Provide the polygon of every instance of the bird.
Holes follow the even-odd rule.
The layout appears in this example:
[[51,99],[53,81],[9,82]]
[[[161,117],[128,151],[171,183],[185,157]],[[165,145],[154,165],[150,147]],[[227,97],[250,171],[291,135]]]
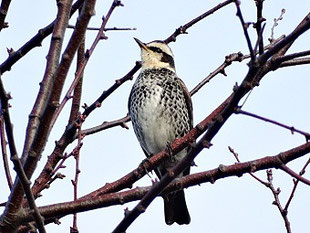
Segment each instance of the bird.
[[[175,66],[173,53],[169,46],[163,41],[157,40],[148,43],[144,43],[138,39],[134,38],[141,50],[141,56],[142,64],[141,71],[134,83],[129,96],[128,108],[134,131],[142,149],[147,158],[167,148],[167,145],[176,139],[182,137],[192,129],[193,125],[193,109],[190,94],[182,80],[177,76]],[[170,225],[174,223],[181,225],[190,223],[191,219],[186,203],[184,190],[183,189],[163,195],[165,220],[166,224]],[[182,159],[185,157],[190,148],[188,147],[161,163],[155,170],[156,175],[160,179]],[[189,174],[190,170],[190,165],[177,177],[178,178]]]

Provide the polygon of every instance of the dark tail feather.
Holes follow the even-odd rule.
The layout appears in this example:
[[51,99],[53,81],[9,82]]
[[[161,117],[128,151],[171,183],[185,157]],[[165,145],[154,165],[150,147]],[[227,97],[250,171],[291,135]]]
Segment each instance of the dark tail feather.
[[179,224],[180,225],[185,224],[189,224],[191,219],[188,211],[185,199],[185,195],[183,190],[179,190],[181,191],[174,192],[167,194],[164,198],[164,204],[165,220],[166,224],[170,225],[174,223],[175,222]]

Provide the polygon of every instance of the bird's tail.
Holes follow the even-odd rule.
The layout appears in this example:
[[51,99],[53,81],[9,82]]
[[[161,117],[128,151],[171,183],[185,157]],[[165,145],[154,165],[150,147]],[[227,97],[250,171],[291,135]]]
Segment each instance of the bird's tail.
[[189,224],[191,219],[188,211],[185,199],[185,195],[183,189],[178,191],[167,194],[164,198],[164,204],[165,220],[166,224],[170,225],[174,223],[175,222],[179,224],[180,225],[185,224]]

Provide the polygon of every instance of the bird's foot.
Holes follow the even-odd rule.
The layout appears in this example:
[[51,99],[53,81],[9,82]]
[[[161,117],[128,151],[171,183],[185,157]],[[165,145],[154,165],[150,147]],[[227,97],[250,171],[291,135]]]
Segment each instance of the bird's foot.
[[168,142],[167,141],[166,150],[168,154],[169,160],[175,159],[174,158],[172,150],[171,144],[172,143]]

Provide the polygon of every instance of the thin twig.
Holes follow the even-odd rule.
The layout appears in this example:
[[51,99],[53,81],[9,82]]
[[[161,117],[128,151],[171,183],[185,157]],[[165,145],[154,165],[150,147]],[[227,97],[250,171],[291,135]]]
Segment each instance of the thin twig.
[[285,165],[283,163],[280,168],[287,173],[293,177],[297,180],[305,184],[310,185],[310,180],[307,179],[298,174]]
[[241,62],[242,61],[244,57],[242,53],[240,52],[236,53],[233,53],[225,57],[225,62],[212,72],[197,85],[190,91],[190,95],[192,96],[193,95],[197,92],[207,83],[214,77],[218,74],[220,73],[226,76],[225,69],[228,66],[232,64],[232,62],[237,61]]
[[[290,195],[284,208],[284,209],[287,213],[290,204],[293,198],[297,188],[297,186],[299,182],[298,178],[297,180],[293,179],[293,183],[294,183],[292,191]],[[309,158],[299,173],[300,177],[301,176],[304,174],[307,167],[310,163],[310,158]]]
[[[236,153],[232,147],[228,146],[229,151],[233,154],[237,162],[240,163],[241,161],[239,159],[238,153]],[[262,180],[251,172],[248,173],[256,180],[262,184],[266,186],[267,184],[266,182]]]
[[[84,137],[81,132],[81,128],[83,120],[81,120],[81,123],[77,126],[78,130],[78,140],[76,148],[74,148],[73,153],[75,160],[75,175],[74,180],[71,180],[74,190],[74,200],[75,202],[78,198],[78,183],[80,172],[81,172],[79,164],[80,160],[80,150],[83,144],[82,141],[83,137]],[[77,221],[77,213],[74,213],[73,216],[73,225],[69,232],[73,233],[78,232]],[[81,114],[80,116],[82,117]]]
[[285,14],[285,9],[282,9],[279,17],[278,18],[274,18],[274,23],[271,29],[271,35],[269,39],[269,40],[271,43],[274,39],[274,31],[276,26],[278,26],[279,21],[283,19],[283,15]]
[[[137,28],[125,28],[117,27],[113,27],[111,28],[105,28],[104,31],[124,31],[133,30],[137,30]],[[101,29],[97,27],[87,27],[87,30],[94,31],[98,31]],[[68,25],[68,28],[73,29],[76,27],[73,25]]]
[[273,194],[275,200],[274,200],[272,204],[274,204],[278,209],[284,221],[287,232],[287,233],[291,233],[291,230],[290,223],[287,216],[287,212],[282,206],[279,199],[279,195],[281,191],[280,188],[275,189],[272,182],[273,178],[272,171],[273,170],[269,169],[265,172],[267,172],[267,177],[268,183],[267,187],[270,189]]
[[[263,8],[263,4],[264,0],[255,0],[257,11],[257,20],[254,26],[256,28],[257,36],[257,42],[259,50],[259,54],[263,54],[264,50],[263,35],[264,25],[262,29],[261,23],[262,24],[266,19],[262,17]],[[258,50],[254,49],[255,52]]]
[[236,114],[240,114],[256,118],[257,119],[265,121],[281,127],[286,129],[290,130],[292,134],[296,132],[297,133],[301,134],[301,135],[305,136],[306,140],[309,140],[310,138],[310,133],[299,130],[292,126],[288,126],[286,125],[273,120],[260,116],[256,114],[245,111],[240,109],[241,108],[236,108],[235,112]]
[[201,20],[217,11],[218,10],[235,1],[236,0],[228,0],[224,2],[219,4],[201,15],[195,18],[189,22],[184,25],[183,25],[176,29],[174,33],[172,33],[169,37],[164,40],[163,41],[168,44],[168,43],[177,41],[176,40],[176,37],[182,34],[186,34],[187,29],[189,28]]
[[93,127],[88,129],[82,130],[82,134],[85,135],[90,135],[101,131],[104,130],[117,126],[121,126],[122,128],[129,129],[127,125],[125,123],[130,121],[130,116],[128,114],[124,117],[113,121],[106,122],[108,121],[103,122],[101,125]]
[[236,14],[238,17],[241,23],[243,30],[247,43],[249,50],[252,63],[255,61],[255,55],[250,39],[249,35],[247,29],[248,31],[249,24],[244,21],[242,13],[240,7],[240,2],[237,0],[238,1],[234,1],[237,9],[237,13]]

